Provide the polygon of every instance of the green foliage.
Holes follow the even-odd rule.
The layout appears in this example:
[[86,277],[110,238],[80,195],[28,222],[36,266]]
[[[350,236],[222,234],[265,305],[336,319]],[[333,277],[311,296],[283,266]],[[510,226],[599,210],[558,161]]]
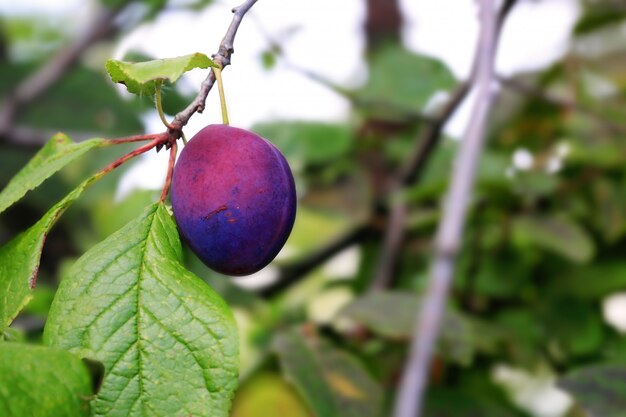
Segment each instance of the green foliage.
[[330,346],[327,342],[314,336],[309,337],[300,331],[294,329],[280,333],[275,338],[274,349],[278,355],[285,376],[302,396],[317,417],[358,417],[373,417],[378,416],[382,405],[382,394],[379,386],[351,356]]
[[[76,66],[69,71],[67,75],[54,85],[35,101],[27,106],[18,116],[17,123],[35,128],[55,131],[62,130],[76,132],[101,132],[102,136],[134,134],[142,129],[142,124],[132,105],[127,101],[120,97],[101,73],[82,66]],[[0,65],[0,95],[6,94],[35,69],[33,63],[23,64],[10,64]]]
[[326,124],[310,122],[276,122],[256,125],[253,130],[279,147],[289,161],[297,166],[302,165],[317,165],[331,162],[336,159],[347,154],[351,149],[353,142],[352,134],[348,126]]
[[92,404],[95,415],[118,416],[169,416],[183,414],[212,417],[228,416],[230,401],[237,383],[238,363],[236,327],[229,309],[215,293],[181,265],[182,250],[172,217],[162,203],[151,206],[138,218],[83,255],[72,267],[62,281],[52,306],[44,335],[47,344],[63,348],[103,363],[106,370],[102,386]]
[[111,59],[107,61],[106,68],[111,78],[114,82],[124,84],[129,92],[134,94],[148,96],[154,96],[157,86],[166,81],[170,83],[174,83],[186,72],[196,68],[203,68],[216,67],[216,64],[204,54],[200,53],[195,53],[188,55],[174,58],[162,59],[136,63],[126,62]]
[[[444,103],[442,92],[451,92],[457,83],[443,64],[390,41],[367,50],[368,81],[354,92],[340,85],[334,88],[354,105],[353,114],[344,122],[266,121],[252,128],[282,149],[294,170],[300,199],[296,226],[283,252],[271,267],[248,282],[259,283],[265,275],[287,279],[286,288],[269,296],[209,270],[180,242],[166,204],[155,202],[159,192],[139,192],[115,202],[116,173],[66,210],[97,177],[90,178],[55,205],[61,197],[120,152],[102,148],[107,143],[99,138],[76,143],[59,133],[39,151],[2,143],[0,182],[7,186],[0,192],[0,372],[0,416],[227,416],[239,374],[241,386],[233,402],[232,417],[285,416],[389,416],[411,333],[424,296],[436,228],[459,142],[443,136],[416,183],[390,195],[398,170],[420,145],[417,140],[429,122],[422,117]],[[514,389],[494,375],[502,364],[532,376],[542,368],[577,402],[566,417],[590,416],[625,417],[626,393],[623,387],[626,337],[607,324],[602,307],[606,297],[626,289],[626,180],[624,44],[615,35],[626,17],[618,0],[581,2],[582,15],[575,30],[572,53],[543,73],[521,78],[542,94],[514,94],[503,82],[483,153],[445,318],[430,374],[425,417],[531,416],[532,390]],[[142,114],[152,107],[156,86],[161,86],[165,113],[175,114],[191,101],[172,84],[187,70],[214,66],[202,53],[160,61],[134,52],[107,65],[112,79],[140,96],[122,99],[104,72],[88,68],[112,46],[108,38],[71,68],[56,85],[18,111],[14,128],[74,131],[82,137],[108,137],[143,133]],[[10,51],[0,68],[0,93],[4,99],[67,39],[64,30],[41,19],[4,17],[2,50]],[[406,234],[399,249],[390,290],[369,291],[383,249],[389,204],[399,198],[407,202]],[[155,18],[167,6],[197,11],[211,1],[133,0],[139,22]],[[316,261],[338,237],[365,223],[369,228],[343,253],[322,266]],[[257,56],[267,70],[290,60],[278,43]],[[515,166],[514,155],[522,147],[534,156],[531,167]],[[85,363],[103,368],[92,386]],[[123,0],[100,0],[104,7],[122,7]],[[565,104],[545,97],[567,98]]]
[[0,342],[0,415],[7,417],[90,417],[89,399],[92,394],[92,385],[90,376],[86,367],[80,359],[63,350],[47,347]]
[[4,330],[32,297],[31,292],[35,285],[44,243],[49,232],[63,212],[68,208],[97,177],[91,177],[80,185],[47,212],[37,223],[2,247],[0,249],[0,290],[3,296],[0,300],[0,331]]
[[272,415],[279,409],[284,416],[295,417],[310,417],[311,415],[293,389],[277,374],[268,374],[257,375],[245,385],[241,387],[237,394],[233,407],[232,417],[255,417],[261,415]]
[[15,203],[29,191],[37,187],[45,180],[74,160],[78,158],[91,149],[97,147],[106,145],[106,141],[102,139],[92,139],[76,144],[68,136],[61,134],[57,134],[51,138],[49,142],[41,148],[26,166],[19,172],[12,179],[0,193],[0,213]]
[[556,217],[544,218],[523,216],[514,220],[513,226],[513,237],[517,244],[522,246],[537,247],[548,250],[563,256],[575,262],[582,263],[588,262],[592,257],[594,253],[594,243],[584,230],[579,226],[565,218]]
[[[454,86],[455,82],[453,77],[440,61],[420,55],[414,54],[398,46],[391,45],[374,54],[370,67],[370,73],[368,82],[362,90],[357,93],[357,97],[363,100],[371,100],[378,103],[384,103],[388,106],[395,106],[408,109],[422,109],[435,92],[449,90]],[[419,82],[419,80],[429,80],[426,82]]]
[[604,364],[588,367],[576,370],[568,374],[560,380],[560,386],[574,395],[581,406],[589,415],[611,417],[622,417],[626,415],[626,386],[624,382],[626,375],[626,367],[618,365]]

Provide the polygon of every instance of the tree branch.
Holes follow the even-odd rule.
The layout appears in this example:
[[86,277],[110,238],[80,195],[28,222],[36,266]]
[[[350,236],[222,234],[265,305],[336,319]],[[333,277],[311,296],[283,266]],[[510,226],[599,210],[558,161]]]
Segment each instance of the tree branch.
[[457,155],[450,188],[446,197],[443,216],[435,242],[435,251],[429,276],[430,284],[424,296],[424,302],[418,316],[403,376],[396,399],[394,417],[412,417],[419,416],[427,383],[432,355],[445,311],[446,302],[452,280],[457,252],[459,247],[479,158],[482,151],[488,117],[494,98],[493,82],[494,76],[493,65],[497,40],[498,23],[495,0],[482,0],[480,4],[481,31],[475,60],[477,99],[473,109],[471,120],[463,138]]
[[[234,52],[234,41],[237,31],[244,16],[258,0],[247,0],[239,6],[232,9],[233,14],[233,18],[219,46],[217,53],[213,55],[213,59],[216,64],[223,68],[230,64],[230,60],[231,56]],[[172,123],[173,127],[179,130],[186,125],[191,117],[195,113],[203,113],[207,97],[216,80],[214,71],[211,71],[207,77],[202,83],[199,93],[191,103],[183,110],[176,115]]]
[[0,136],[5,137],[11,132],[12,126],[20,110],[40,96],[56,83],[90,46],[109,35],[114,25],[117,16],[127,3],[126,0],[113,9],[105,9],[89,24],[86,32],[75,40],[69,47],[62,49],[45,64],[21,82],[7,95],[0,109]]
[[538,98],[555,106],[565,109],[574,111],[591,119],[607,130],[613,133],[620,133],[622,134],[626,132],[626,126],[621,125],[613,122],[604,117],[601,113],[580,104],[573,100],[558,97],[547,92],[542,89],[529,85],[521,81],[513,79],[498,76],[498,81],[505,87],[515,92]]
[[[411,185],[415,185],[420,180],[429,160],[441,138],[444,127],[463,102],[470,90],[472,80],[476,78],[477,60],[473,64],[469,80],[458,85],[447,102],[424,129],[409,157],[396,176],[395,183],[392,187],[392,192],[398,192]],[[370,290],[383,289],[392,285],[394,269],[396,265],[400,247],[404,239],[408,208],[405,200],[396,200],[392,205],[389,211],[388,225],[383,242],[383,247],[378,258],[375,273],[370,284]],[[503,25],[517,0],[506,0],[503,4],[498,15],[495,33],[496,45],[499,39]]]

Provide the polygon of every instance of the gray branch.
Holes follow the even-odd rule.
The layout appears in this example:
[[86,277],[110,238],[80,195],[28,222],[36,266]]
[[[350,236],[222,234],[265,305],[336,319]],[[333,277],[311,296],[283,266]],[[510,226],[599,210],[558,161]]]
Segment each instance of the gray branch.
[[434,348],[445,312],[446,303],[455,267],[456,256],[459,248],[479,158],[482,151],[488,117],[494,98],[493,82],[494,78],[493,64],[497,39],[498,23],[495,0],[481,0],[480,7],[481,30],[475,60],[475,85],[477,96],[470,123],[465,133],[456,159],[450,188],[446,196],[442,220],[439,227],[435,242],[435,251],[429,275],[429,286],[424,296],[424,301],[418,315],[403,376],[396,399],[394,417],[417,417],[421,411]]
[[[214,62],[222,68],[230,64],[230,60],[231,56],[234,52],[234,41],[237,31],[244,16],[258,0],[247,0],[239,6],[232,9],[233,14],[233,18],[221,42],[217,53],[213,57]],[[182,129],[188,122],[194,113],[203,113],[207,97],[216,80],[214,72],[212,70],[207,77],[202,83],[199,93],[191,103],[183,110],[176,115],[171,125],[176,129]]]

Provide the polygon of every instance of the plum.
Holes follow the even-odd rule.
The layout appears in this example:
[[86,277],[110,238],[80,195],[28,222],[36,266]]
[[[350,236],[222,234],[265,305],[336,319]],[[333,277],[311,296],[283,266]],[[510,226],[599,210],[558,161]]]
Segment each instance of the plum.
[[285,158],[273,144],[252,132],[226,125],[209,125],[196,134],[183,149],[175,167],[172,181],[171,198],[174,216],[181,235],[195,253],[208,267],[223,274],[237,276],[251,274],[261,269],[274,259],[288,238],[294,223],[296,211],[296,194],[293,176]]

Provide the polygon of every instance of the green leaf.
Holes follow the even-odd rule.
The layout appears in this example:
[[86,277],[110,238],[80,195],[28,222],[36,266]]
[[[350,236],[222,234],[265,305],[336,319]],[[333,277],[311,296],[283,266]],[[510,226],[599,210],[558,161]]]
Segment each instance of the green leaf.
[[570,220],[560,217],[521,216],[515,219],[512,226],[513,230],[513,239],[520,247],[529,246],[535,246],[558,254],[574,262],[583,263],[590,261],[594,254],[595,249],[593,241],[587,233],[582,227]]
[[[414,328],[414,324],[421,305],[421,299],[418,295],[399,291],[376,291],[362,296],[343,308],[340,313],[341,316],[348,317],[364,325],[377,334],[392,339],[406,340],[410,338]],[[470,323],[458,313],[448,309],[442,328],[442,333],[439,343],[439,352],[445,357],[465,365],[470,363],[474,355],[473,342],[474,335]]]
[[574,396],[577,401],[590,416],[613,417],[622,417],[626,416],[626,367],[615,365],[596,365],[594,366],[586,367],[570,373],[564,377],[559,382],[559,386],[567,391]]
[[276,122],[255,125],[252,130],[274,143],[285,155],[289,160],[297,165],[308,164],[317,164],[324,163],[344,155],[350,151],[353,141],[351,131],[347,125],[339,125],[309,122]]
[[216,417],[228,415],[232,395],[237,384],[238,362],[237,331],[233,316],[226,304],[207,285],[181,265],[182,249],[173,220],[163,204],[159,203],[151,206],[139,217],[87,252],[70,268],[61,283],[50,311],[44,334],[44,342],[102,362],[106,370],[101,389],[92,403],[95,416],[173,416]]
[[275,340],[274,349],[278,355],[283,372],[288,381],[292,383],[317,417],[378,417],[381,409],[383,396],[381,388],[352,356],[336,349],[323,340],[319,339],[309,339],[301,332],[294,330],[279,333]]
[[422,55],[417,55],[397,46],[392,46],[384,49],[374,56],[370,68],[370,76],[367,84],[357,95],[359,99],[386,103],[390,106],[399,106],[412,109],[422,109],[435,92],[443,90],[450,90],[455,84],[454,78],[447,68],[439,61]]
[[86,180],[53,207],[34,225],[0,248],[0,331],[4,330],[31,299],[35,284],[44,243],[50,230],[69,205],[75,201],[89,185],[99,177],[95,176]]
[[567,298],[559,299],[552,297],[546,300],[539,318],[546,328],[548,342],[555,352],[558,351],[562,355],[583,357],[592,355],[603,346],[604,336],[603,332],[604,328],[601,313],[595,303],[587,303],[575,298]]
[[73,142],[70,138],[63,134],[59,133],[51,138],[37,153],[21,171],[17,173],[4,189],[0,193],[0,213],[1,213],[24,196],[28,191],[32,190],[38,186],[45,180],[74,160],[93,148],[106,145],[107,141],[104,139],[93,139],[77,143]]
[[550,281],[548,289],[548,294],[563,295],[567,295],[578,298],[592,300],[601,298],[614,292],[622,291],[626,285],[626,264],[620,259],[616,259],[595,263],[566,270]]
[[91,379],[89,373],[81,360],[66,351],[47,347],[25,345],[14,343],[0,343],[0,414],[4,417],[77,417],[90,415],[89,400],[92,394],[91,385]]
[[189,55],[165,59],[159,59],[150,61],[135,63],[109,59],[106,64],[106,69],[114,82],[126,85],[128,91],[135,94],[151,96],[155,94],[157,83],[167,81],[174,83],[186,72],[196,68],[218,67],[205,54],[199,53],[195,53]]

